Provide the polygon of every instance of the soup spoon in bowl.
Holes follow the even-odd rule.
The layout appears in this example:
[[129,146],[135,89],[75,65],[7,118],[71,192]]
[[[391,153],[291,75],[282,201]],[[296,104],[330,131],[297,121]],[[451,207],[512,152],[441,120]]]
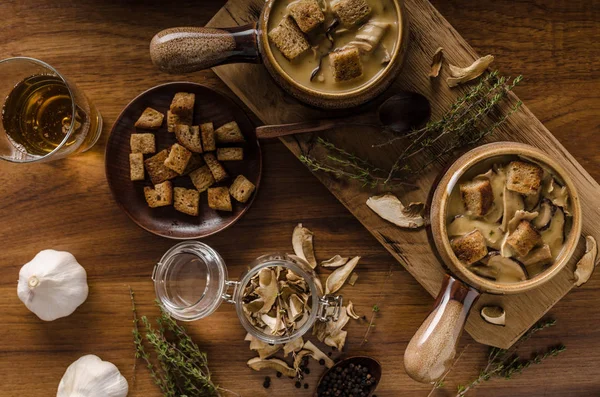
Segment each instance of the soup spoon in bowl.
[[423,124],[429,119],[431,112],[429,101],[422,94],[406,91],[402,91],[390,97],[381,104],[377,110],[376,120],[369,123],[364,120],[369,117],[363,114],[342,118],[315,120],[286,124],[260,126],[256,128],[256,134],[258,139],[270,139],[290,135],[328,130],[343,126],[371,126],[389,132],[401,135]]

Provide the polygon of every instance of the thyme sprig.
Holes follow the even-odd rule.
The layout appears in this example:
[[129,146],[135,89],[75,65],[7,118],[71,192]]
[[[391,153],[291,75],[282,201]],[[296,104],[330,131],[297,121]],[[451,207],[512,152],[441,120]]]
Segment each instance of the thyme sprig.
[[547,320],[542,320],[537,323],[522,336],[511,348],[506,350],[494,347],[490,348],[488,355],[488,361],[486,366],[480,372],[477,378],[465,385],[459,385],[457,391],[456,397],[464,397],[468,391],[480,384],[494,378],[499,378],[510,379],[513,375],[521,373],[524,370],[534,364],[539,364],[549,357],[554,357],[566,350],[565,346],[561,344],[554,346],[550,346],[545,352],[535,353],[530,359],[524,359],[519,356],[516,351],[521,344],[532,337],[535,333],[555,325],[556,321],[552,319]]
[[[153,327],[146,316],[138,318],[133,291],[130,288],[133,316],[133,335],[136,358],[141,358],[145,363],[155,384],[160,388],[163,396],[170,397],[198,396],[217,397],[222,392],[237,394],[215,385],[212,380],[206,353],[201,352],[196,343],[190,338],[185,329],[181,326],[167,313],[161,308],[161,314],[157,321],[158,327]],[[154,354],[154,358],[148,353],[145,344],[150,346]],[[145,331],[141,332],[139,326],[140,320],[144,327]]]
[[[423,171],[434,162],[464,147],[475,144],[493,132],[521,107],[521,101],[517,101],[505,114],[498,116],[498,105],[521,80],[521,75],[511,81],[508,77],[499,76],[497,70],[487,74],[465,94],[457,99],[446,113],[438,120],[429,122],[422,128],[411,131],[401,136],[395,135],[383,142],[373,145],[374,149],[399,144],[403,148],[390,169],[384,170],[357,156],[321,138],[317,138],[317,143],[323,146],[329,153],[323,161],[307,154],[300,155],[300,160],[313,171],[322,171],[343,178],[360,181],[364,186],[375,187],[379,185],[389,186],[407,184],[407,179]],[[497,114],[496,122],[490,118]],[[420,165],[415,167],[417,157]]]

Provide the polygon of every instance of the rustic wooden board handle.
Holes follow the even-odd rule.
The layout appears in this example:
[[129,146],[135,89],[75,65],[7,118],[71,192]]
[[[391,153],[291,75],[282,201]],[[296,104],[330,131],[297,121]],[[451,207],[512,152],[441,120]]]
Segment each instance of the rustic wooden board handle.
[[150,53],[152,61],[160,70],[171,73],[184,73],[196,71],[224,64],[237,62],[260,63],[261,61],[258,49],[256,23],[230,28],[184,27],[171,28],[163,30],[155,35],[150,44]]
[[479,296],[479,292],[447,274],[432,311],[422,324],[409,343],[404,355],[404,363],[407,374],[415,380],[424,383],[432,383],[440,379],[450,368],[456,353],[456,346],[461,335],[470,309]]
[[337,121],[329,120],[315,120],[311,121],[288,124],[272,125],[261,126],[256,128],[256,134],[257,138],[262,139],[278,138],[284,136],[305,133],[322,131],[332,129],[338,125]]

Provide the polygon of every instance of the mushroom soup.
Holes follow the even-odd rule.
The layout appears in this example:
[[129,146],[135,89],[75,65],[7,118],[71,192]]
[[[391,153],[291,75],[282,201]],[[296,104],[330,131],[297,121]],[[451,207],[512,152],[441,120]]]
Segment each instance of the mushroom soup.
[[270,48],[277,62],[290,78],[303,86],[322,92],[343,92],[359,88],[381,75],[388,65],[397,43],[399,25],[398,20],[398,12],[393,0],[280,0],[275,2],[269,16],[268,32]]
[[446,217],[446,227],[453,251],[461,262],[478,276],[504,283],[519,282],[532,278],[546,270],[559,256],[572,224],[569,192],[556,174],[546,166],[518,156],[507,156],[482,162],[465,173],[454,187],[449,199]]

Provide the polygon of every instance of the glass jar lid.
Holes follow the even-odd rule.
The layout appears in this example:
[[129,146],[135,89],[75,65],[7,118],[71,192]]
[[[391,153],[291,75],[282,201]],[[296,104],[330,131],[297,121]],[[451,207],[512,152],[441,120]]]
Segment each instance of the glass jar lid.
[[191,321],[203,318],[213,313],[220,305],[228,285],[227,280],[227,271],[225,263],[219,254],[206,244],[196,241],[187,241],[178,244],[169,249],[155,266],[152,277],[157,297],[165,310],[178,320]]

